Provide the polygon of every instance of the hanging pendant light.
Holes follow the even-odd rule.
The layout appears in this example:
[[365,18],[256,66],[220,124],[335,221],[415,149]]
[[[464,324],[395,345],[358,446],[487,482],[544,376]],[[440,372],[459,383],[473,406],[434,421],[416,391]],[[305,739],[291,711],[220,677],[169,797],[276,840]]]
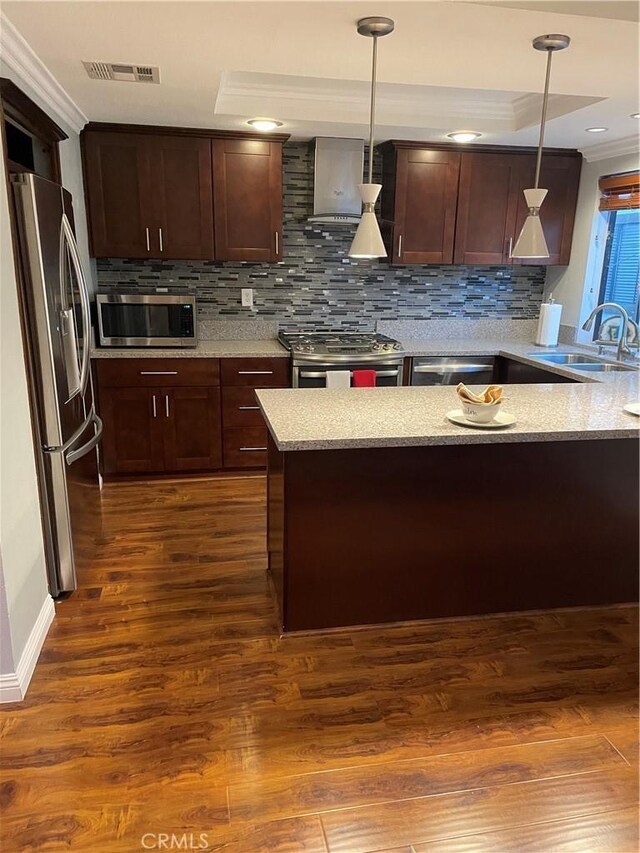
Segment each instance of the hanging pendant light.
[[375,203],[382,187],[373,183],[373,153],[377,62],[377,39],[394,31],[394,20],[384,17],[367,17],[358,21],[357,30],[359,34],[373,39],[372,75],[371,87],[368,177],[367,183],[360,184],[359,187],[364,209],[348,255],[353,258],[370,259],[387,256],[375,212]]
[[549,190],[539,188],[539,183],[548,101],[552,54],[568,47],[570,43],[570,36],[557,34],[538,36],[532,43],[534,49],[541,51],[547,51],[547,60],[545,84],[542,106],[541,122],[536,164],[534,187],[523,191],[529,212],[511,254],[511,258],[549,258],[549,253],[540,218],[540,208]]

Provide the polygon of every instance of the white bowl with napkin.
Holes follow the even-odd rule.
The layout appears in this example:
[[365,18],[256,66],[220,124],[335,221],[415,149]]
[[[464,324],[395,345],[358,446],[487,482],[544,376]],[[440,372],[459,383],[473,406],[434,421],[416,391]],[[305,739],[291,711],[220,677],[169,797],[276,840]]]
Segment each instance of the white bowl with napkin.
[[478,423],[487,423],[493,420],[500,409],[503,390],[501,386],[493,385],[488,386],[482,394],[476,394],[469,389],[461,382],[456,388],[457,393],[463,415],[470,421]]

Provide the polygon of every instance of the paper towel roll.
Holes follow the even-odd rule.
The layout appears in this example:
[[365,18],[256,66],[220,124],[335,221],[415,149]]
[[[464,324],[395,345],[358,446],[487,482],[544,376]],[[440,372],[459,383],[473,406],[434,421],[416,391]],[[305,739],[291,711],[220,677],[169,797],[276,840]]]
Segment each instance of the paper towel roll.
[[556,346],[558,342],[560,325],[563,306],[557,303],[543,303],[541,306],[536,338],[536,344],[544,346]]

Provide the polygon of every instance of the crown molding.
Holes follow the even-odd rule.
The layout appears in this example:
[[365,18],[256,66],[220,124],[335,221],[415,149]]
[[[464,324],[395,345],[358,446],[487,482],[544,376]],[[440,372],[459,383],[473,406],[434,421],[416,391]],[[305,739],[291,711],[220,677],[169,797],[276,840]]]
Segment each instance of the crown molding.
[[78,134],[88,121],[87,117],[58,82],[4,13],[0,13],[0,52],[4,63],[16,74],[18,81],[27,86],[61,121]]
[[607,159],[628,154],[640,154],[640,140],[637,134],[630,136],[597,144],[579,149],[587,162],[592,162],[600,160]]

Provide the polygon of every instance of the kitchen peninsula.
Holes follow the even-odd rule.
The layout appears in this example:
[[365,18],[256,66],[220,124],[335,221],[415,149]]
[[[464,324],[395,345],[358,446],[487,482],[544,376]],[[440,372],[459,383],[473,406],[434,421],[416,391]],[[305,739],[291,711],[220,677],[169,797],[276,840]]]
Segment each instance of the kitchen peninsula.
[[513,427],[495,432],[452,425],[444,415],[457,404],[453,387],[352,389],[264,390],[256,393],[269,430],[268,511],[269,565],[285,631],[537,609],[619,603],[637,600],[638,460],[637,419],[622,407],[637,397],[638,373],[626,371],[598,382],[575,371],[576,384],[508,385],[504,407],[518,419]]

